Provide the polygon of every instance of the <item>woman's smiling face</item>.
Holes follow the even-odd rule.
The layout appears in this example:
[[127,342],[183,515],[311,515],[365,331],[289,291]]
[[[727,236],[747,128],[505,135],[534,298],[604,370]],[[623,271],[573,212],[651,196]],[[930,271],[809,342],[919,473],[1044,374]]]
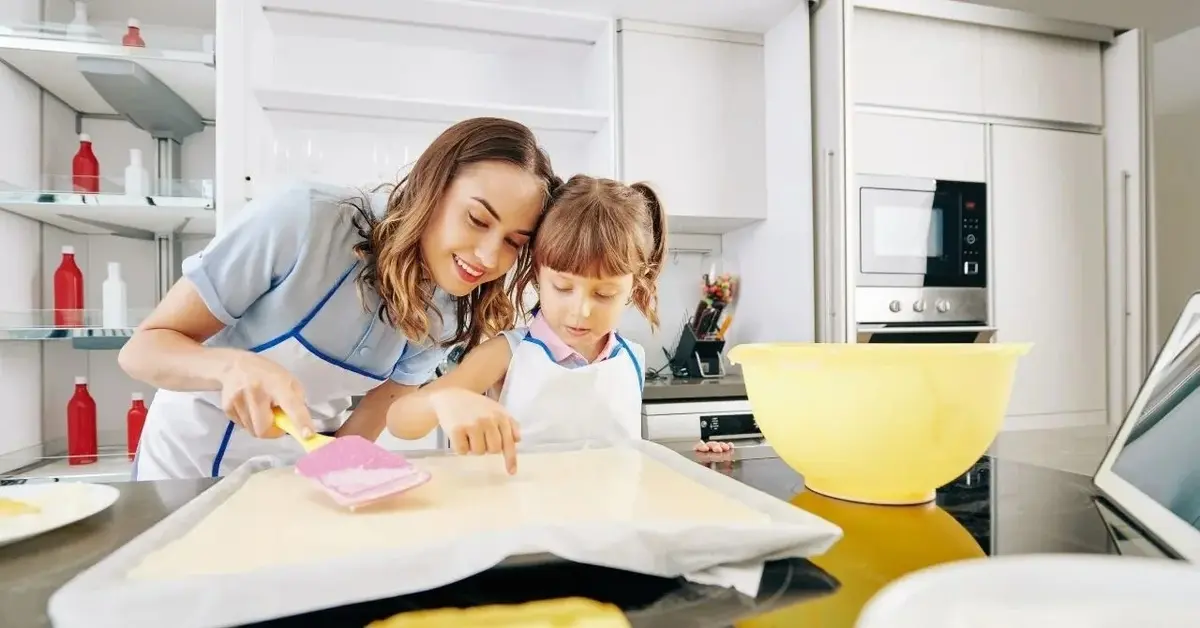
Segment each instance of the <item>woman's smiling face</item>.
[[420,243],[422,257],[434,281],[445,292],[460,297],[469,294],[479,285],[501,278],[513,267],[520,251],[530,240],[543,207],[546,185],[533,174],[515,165],[499,161],[485,161],[468,165],[459,172],[446,191],[431,217]]

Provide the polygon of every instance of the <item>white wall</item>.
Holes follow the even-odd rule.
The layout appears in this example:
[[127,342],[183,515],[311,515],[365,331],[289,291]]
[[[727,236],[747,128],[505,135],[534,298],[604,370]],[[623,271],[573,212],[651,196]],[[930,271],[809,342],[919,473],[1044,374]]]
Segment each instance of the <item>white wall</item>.
[[1200,289],[1200,201],[1196,194],[1196,181],[1200,180],[1200,106],[1191,112],[1154,116],[1155,208],[1155,236],[1157,241],[1156,262],[1157,267],[1158,327],[1160,336],[1165,339],[1188,298]]
[[1155,196],[1156,282],[1159,336],[1164,340],[1189,297],[1200,290],[1200,247],[1196,244],[1200,233],[1200,200],[1195,193],[1195,182],[1200,179],[1200,67],[1194,62],[1200,53],[1200,28],[1196,28],[1154,45],[1152,53],[1154,102],[1153,138],[1154,190]]
[[809,57],[808,6],[803,3],[764,35],[764,54],[766,97],[766,127],[771,130],[766,137],[767,220],[723,236],[723,254],[726,270],[739,274],[741,282],[735,319],[729,333],[729,347],[746,342],[779,341],[812,341],[814,337],[814,281],[811,148],[812,144]]
[[[0,456],[34,447],[42,440],[41,427],[42,406],[40,396],[30,393],[42,387],[42,345],[37,342],[0,341],[0,397],[4,408],[0,415]],[[0,65],[0,138],[4,138],[5,149],[0,152],[0,181],[17,186],[35,186],[39,178],[38,158],[40,141],[38,120],[41,95],[37,87],[5,66]],[[0,210],[0,312],[26,312],[40,308],[42,275],[39,256],[39,223]],[[0,471],[10,464],[14,463],[0,462]]]

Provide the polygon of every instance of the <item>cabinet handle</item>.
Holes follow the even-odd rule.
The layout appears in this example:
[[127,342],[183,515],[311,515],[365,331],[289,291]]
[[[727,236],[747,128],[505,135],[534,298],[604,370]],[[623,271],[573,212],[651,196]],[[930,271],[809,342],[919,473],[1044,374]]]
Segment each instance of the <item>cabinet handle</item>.
[[1122,242],[1121,253],[1122,277],[1124,284],[1122,288],[1123,310],[1121,344],[1121,382],[1120,386],[1122,405],[1122,414],[1129,411],[1129,392],[1128,379],[1131,366],[1129,362],[1130,356],[1129,346],[1130,336],[1130,325],[1132,316],[1130,292],[1129,251],[1129,211],[1128,192],[1130,177],[1130,172],[1122,170],[1121,175],[1121,185],[1120,192],[1121,198]]
[[833,302],[835,290],[833,282],[840,264],[838,262],[836,232],[834,225],[835,204],[834,195],[834,174],[833,167],[835,154],[833,150],[825,150],[825,220],[826,240],[830,255],[827,263],[821,265],[825,268],[825,276],[822,288],[824,308],[827,319],[826,326],[825,340],[829,342],[837,342],[836,328],[837,310]]

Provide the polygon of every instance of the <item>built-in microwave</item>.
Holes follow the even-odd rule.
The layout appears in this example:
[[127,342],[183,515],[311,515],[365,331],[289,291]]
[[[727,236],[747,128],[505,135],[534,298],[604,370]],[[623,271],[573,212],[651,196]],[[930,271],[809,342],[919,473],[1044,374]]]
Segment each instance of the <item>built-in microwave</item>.
[[980,323],[987,319],[987,214],[986,183],[892,176],[860,175],[856,178],[859,214],[856,320],[860,323]]

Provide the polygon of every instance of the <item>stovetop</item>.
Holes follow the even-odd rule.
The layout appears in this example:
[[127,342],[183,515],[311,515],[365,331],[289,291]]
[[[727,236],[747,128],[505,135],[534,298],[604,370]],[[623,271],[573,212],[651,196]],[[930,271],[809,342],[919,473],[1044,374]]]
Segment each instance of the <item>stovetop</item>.
[[524,602],[578,595],[619,605],[634,626],[704,627],[734,625],[747,628],[775,626],[851,627],[864,604],[884,585],[912,571],[940,563],[1001,554],[1061,552],[1076,553],[1117,553],[1117,548],[1094,500],[1089,477],[1020,463],[983,458],[966,473],[938,491],[936,503],[918,507],[884,507],[847,503],[804,491],[801,477],[778,459],[712,460],[703,464],[838,524],[846,534],[825,556],[768,563],[758,595],[753,599],[730,590],[569,562],[501,566],[454,584],[419,594],[339,608],[256,625],[359,625],[408,610]]

